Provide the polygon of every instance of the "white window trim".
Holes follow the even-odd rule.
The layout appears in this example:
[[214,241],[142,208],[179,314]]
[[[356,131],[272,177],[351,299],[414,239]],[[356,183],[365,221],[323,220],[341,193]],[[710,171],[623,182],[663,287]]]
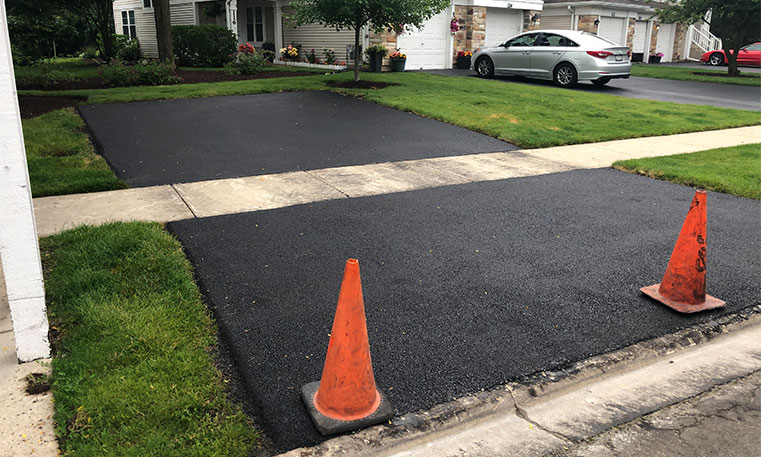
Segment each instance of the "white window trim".
[[[120,11],[122,32],[123,35],[125,25],[124,18],[124,12],[127,16],[127,21],[126,25],[128,30],[127,36],[131,38],[137,38],[136,14],[134,9],[130,10],[124,10]],[[133,37],[129,32],[133,26],[135,30],[135,36]],[[135,22],[130,22],[130,12],[133,12],[132,16]]]
[[[245,30],[245,34],[246,42],[254,44],[255,43],[261,46],[266,41],[267,35],[267,27],[266,10],[265,6],[261,5],[254,5],[245,7],[244,14],[246,15]],[[253,28],[254,38],[256,38],[256,12],[256,8],[261,8],[262,12],[262,41],[254,40],[248,40],[248,8],[251,8],[253,11],[253,19],[254,17]]]

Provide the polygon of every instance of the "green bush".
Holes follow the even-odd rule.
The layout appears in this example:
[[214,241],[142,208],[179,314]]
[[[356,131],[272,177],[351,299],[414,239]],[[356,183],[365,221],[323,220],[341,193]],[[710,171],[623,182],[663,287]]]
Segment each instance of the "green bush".
[[11,43],[11,52],[13,64],[19,66],[27,66],[32,64],[33,60],[30,56],[22,52],[20,48]]
[[115,57],[123,62],[130,63],[137,63],[140,59],[140,53],[139,42],[137,38],[131,38],[126,35],[114,34],[115,52]]
[[237,39],[232,31],[222,26],[210,24],[192,26],[184,25],[173,26],[172,29],[174,49],[178,64],[182,66],[205,67],[222,67],[233,59],[237,45]]
[[98,48],[92,45],[89,45],[84,48],[82,52],[81,57],[88,59],[96,59],[98,56]]
[[172,66],[169,64],[150,61],[129,66],[120,60],[116,59],[102,70],[102,76],[107,85],[117,87],[144,85],[165,85],[177,83],[179,79],[173,75]]
[[225,66],[229,74],[254,74],[262,72],[268,61],[259,53],[243,53],[239,52],[232,61]]
[[260,51],[261,56],[269,63],[273,63],[275,59],[276,55],[274,51],[265,49],[265,50]]
[[72,81],[78,79],[75,75],[66,71],[57,69],[50,63],[46,61],[40,61],[26,67],[22,67],[16,70],[16,78],[18,86],[37,87],[49,87],[53,85],[57,82],[68,81]]

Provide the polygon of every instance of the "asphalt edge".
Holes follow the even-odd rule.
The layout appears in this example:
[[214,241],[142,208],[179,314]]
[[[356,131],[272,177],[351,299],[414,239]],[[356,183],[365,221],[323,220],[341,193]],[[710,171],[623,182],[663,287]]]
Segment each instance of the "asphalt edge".
[[[756,304],[730,315],[720,316],[707,322],[686,328],[670,334],[644,341],[610,352],[579,361],[553,371],[542,371],[499,386],[437,405],[428,410],[412,412],[395,418],[391,423],[368,428],[352,434],[337,437],[310,448],[299,448],[279,455],[290,457],[318,457],[338,455],[392,455],[403,443],[413,439],[424,441],[436,439],[432,435],[462,426],[467,422],[468,426],[475,427],[497,414],[514,414],[537,427],[541,427],[522,415],[521,405],[541,402],[569,392],[583,390],[588,385],[602,378],[632,371],[648,365],[668,356],[712,341],[722,336],[761,326],[761,304]],[[555,436],[562,442],[571,443],[566,436]],[[609,423],[608,429],[618,426],[620,422]],[[717,381],[711,388],[723,384],[728,381]],[[590,433],[585,439],[593,437],[599,433]],[[556,435],[550,430],[541,430],[551,435]]]

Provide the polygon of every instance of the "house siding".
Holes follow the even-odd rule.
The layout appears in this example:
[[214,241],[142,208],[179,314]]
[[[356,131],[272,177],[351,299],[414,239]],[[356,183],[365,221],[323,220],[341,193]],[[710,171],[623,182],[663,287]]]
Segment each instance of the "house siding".
[[[122,34],[121,11],[125,11],[134,10],[137,35],[140,46],[141,56],[152,58],[158,58],[158,49],[155,22],[155,15],[153,9],[144,9],[142,0],[116,0],[113,6],[116,31],[118,34]],[[195,20],[194,10],[192,2],[182,1],[170,1],[170,20],[172,25],[193,25]]]
[[[323,48],[331,48],[335,51],[337,60],[342,61],[348,61],[346,50],[346,45],[354,45],[354,30],[343,30],[337,31],[331,28],[327,28],[319,24],[311,24],[295,27],[284,18],[283,25],[283,40],[284,46],[293,42],[302,44],[302,56],[304,56],[303,52],[308,52],[313,48],[319,57],[321,56]],[[283,15],[285,16],[291,13],[290,7],[283,7]]]

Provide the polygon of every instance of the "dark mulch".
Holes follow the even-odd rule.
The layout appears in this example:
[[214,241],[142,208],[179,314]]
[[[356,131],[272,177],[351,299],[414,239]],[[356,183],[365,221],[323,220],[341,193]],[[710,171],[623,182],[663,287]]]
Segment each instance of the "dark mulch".
[[720,73],[698,72],[692,72],[692,74],[700,76],[729,77],[752,78],[759,78],[759,75],[755,75],[743,74],[736,76],[731,76],[727,73]]
[[351,89],[368,89],[373,90],[380,89],[391,86],[397,85],[399,84],[359,80],[361,81],[345,81],[341,82],[337,81],[333,81],[326,83],[331,87]]
[[75,107],[87,99],[87,97],[79,96],[60,97],[50,96],[27,96],[23,95],[19,97],[19,103],[22,119],[32,118],[46,113],[52,111],[68,107]]
[[[181,78],[180,84],[207,83],[246,80],[263,79],[302,76],[313,76],[321,74],[316,72],[280,71],[266,71],[261,73],[248,75],[230,75],[223,71],[176,70],[175,75]],[[71,81],[59,81],[50,86],[45,87],[19,84],[18,90],[41,90],[50,91],[73,90],[104,89],[109,87],[101,77],[94,77]]]

